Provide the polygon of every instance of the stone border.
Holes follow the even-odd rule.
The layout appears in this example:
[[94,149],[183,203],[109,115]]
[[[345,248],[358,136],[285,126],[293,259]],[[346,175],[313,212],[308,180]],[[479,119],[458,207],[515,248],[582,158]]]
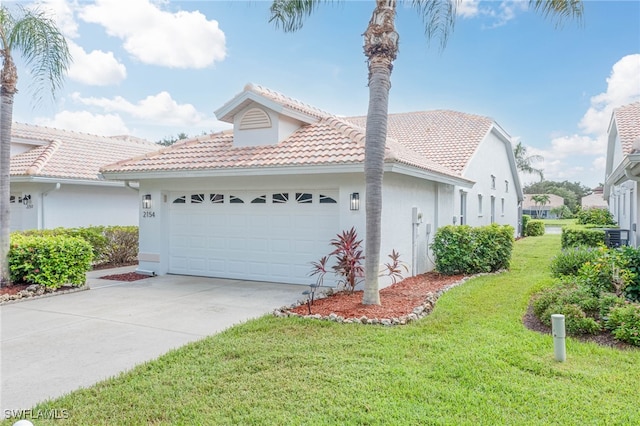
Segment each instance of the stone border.
[[[306,300],[301,300],[289,306],[284,306],[273,311],[273,315],[277,317],[297,317],[311,319],[331,321],[339,323],[350,324],[378,325],[391,326],[404,325],[422,318],[428,315],[433,309],[438,298],[447,291],[466,282],[470,279],[486,275],[493,275],[489,273],[482,273],[465,277],[460,280],[442,288],[436,292],[431,292],[427,293],[425,300],[422,304],[413,309],[410,314],[396,318],[368,318],[365,316],[358,318],[353,317],[349,318],[345,318],[334,313],[327,316],[323,316],[319,314],[303,315],[293,312],[290,310],[307,304]],[[331,288],[327,292],[320,294],[316,300],[330,296],[333,293]],[[503,272],[498,270],[495,274]]]
[[8,305],[16,303],[44,298],[89,290],[90,288],[88,284],[63,290],[49,290],[46,288],[37,284],[34,284],[17,293],[12,295],[4,294],[6,295],[0,295],[0,306]]

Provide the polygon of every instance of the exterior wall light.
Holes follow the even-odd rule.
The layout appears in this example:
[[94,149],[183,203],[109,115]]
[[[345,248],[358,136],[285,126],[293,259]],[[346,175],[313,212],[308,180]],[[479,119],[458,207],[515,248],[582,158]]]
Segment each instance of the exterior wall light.
[[143,196],[142,204],[142,208],[145,209],[151,209],[152,207],[152,203],[151,194],[147,194]]
[[350,210],[355,211],[359,210],[360,206],[360,202],[359,193],[355,192],[357,193],[351,193],[350,196]]

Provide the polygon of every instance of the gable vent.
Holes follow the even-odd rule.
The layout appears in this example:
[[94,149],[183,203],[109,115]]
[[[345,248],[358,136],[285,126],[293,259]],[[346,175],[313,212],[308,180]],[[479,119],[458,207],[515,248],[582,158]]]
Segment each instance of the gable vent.
[[267,128],[271,128],[271,122],[270,118],[267,113],[263,110],[258,108],[251,108],[244,114],[240,122],[240,130],[252,129]]

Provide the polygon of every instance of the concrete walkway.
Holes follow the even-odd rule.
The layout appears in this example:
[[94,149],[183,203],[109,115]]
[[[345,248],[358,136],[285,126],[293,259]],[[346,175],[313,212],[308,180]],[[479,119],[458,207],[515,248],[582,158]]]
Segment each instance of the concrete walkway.
[[185,344],[202,338],[301,299],[306,286],[170,275],[149,278],[133,282],[122,282],[97,278],[106,275],[133,271],[135,267],[89,272],[88,279],[90,290],[10,304],[0,307],[0,324],[1,374],[0,405],[3,418],[6,410],[28,409],[42,400],[58,397],[81,387],[86,387]]

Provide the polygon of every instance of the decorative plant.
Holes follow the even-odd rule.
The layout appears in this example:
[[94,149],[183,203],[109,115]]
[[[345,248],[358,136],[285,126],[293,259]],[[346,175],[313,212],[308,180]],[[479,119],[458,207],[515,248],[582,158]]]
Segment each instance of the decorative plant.
[[400,253],[392,249],[392,253],[387,256],[392,260],[389,262],[384,264],[385,271],[379,275],[380,277],[385,276],[390,276],[393,284],[395,284],[398,280],[403,278],[402,272],[403,268],[405,272],[408,273],[408,267],[405,262],[400,261]]
[[362,240],[358,240],[356,229],[352,227],[349,231],[344,231],[335,238],[331,240],[330,244],[335,247],[334,251],[329,254],[336,257],[336,263],[333,267],[336,274],[341,277],[339,283],[352,293],[358,283],[360,278],[364,277],[364,269],[362,265],[364,258],[363,251],[361,248]]
[[311,276],[318,275],[317,279],[315,284],[310,284],[310,289],[302,293],[307,295],[307,303],[309,314],[311,314],[311,307],[313,304],[316,290],[323,285],[323,281],[324,277],[327,272],[327,262],[329,258],[328,256],[324,256],[317,262],[311,262],[313,268],[309,275]]

